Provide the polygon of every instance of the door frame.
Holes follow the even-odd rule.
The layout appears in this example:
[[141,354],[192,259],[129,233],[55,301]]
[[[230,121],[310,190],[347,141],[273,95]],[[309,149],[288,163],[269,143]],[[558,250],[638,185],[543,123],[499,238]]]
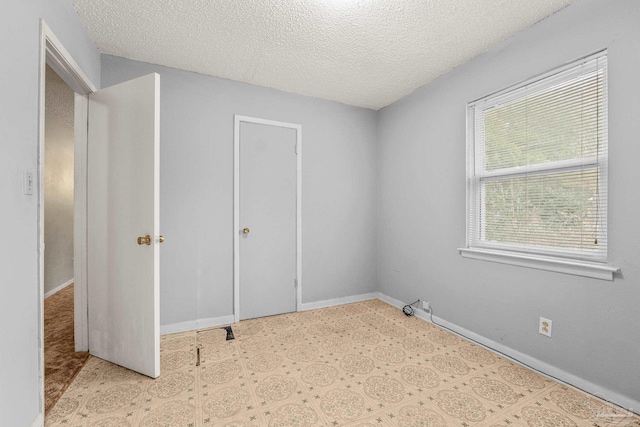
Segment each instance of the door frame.
[[240,123],[250,123],[287,128],[296,130],[296,202],[296,311],[298,311],[302,303],[302,125],[240,115],[234,115],[234,212],[233,223],[234,249],[233,256],[234,264],[233,273],[234,295],[234,323],[239,322],[240,318]]
[[40,413],[44,416],[44,242],[44,167],[45,145],[45,100],[46,64],[51,67],[75,93],[74,112],[74,308],[75,351],[88,351],[87,267],[86,262],[87,250],[86,227],[87,221],[86,198],[88,115],[88,94],[97,90],[95,86],[42,18],[40,23],[39,99],[38,147],[37,172],[38,222],[37,236],[38,278],[39,365],[40,399]]

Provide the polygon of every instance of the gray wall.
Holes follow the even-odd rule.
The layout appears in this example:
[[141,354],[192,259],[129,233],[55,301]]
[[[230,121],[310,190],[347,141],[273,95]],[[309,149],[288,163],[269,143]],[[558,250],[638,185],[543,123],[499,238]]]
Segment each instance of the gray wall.
[[2,238],[0,242],[0,326],[0,378],[0,418],[2,425],[19,427],[31,425],[39,412],[39,333],[38,314],[39,304],[37,269],[38,261],[37,253],[38,245],[37,237],[38,203],[37,196],[23,196],[22,175],[25,170],[36,173],[38,154],[39,77],[40,20],[42,16],[96,86],[100,84],[100,60],[99,53],[78,18],[71,1],[29,0],[11,0],[3,2],[0,17],[0,50],[4,58],[0,73],[0,182],[0,234]]
[[46,77],[45,144],[44,209],[44,239],[45,243],[44,266],[44,293],[48,293],[73,279],[74,275],[74,245],[73,226],[74,204],[74,93],[53,70],[47,67]]
[[[454,324],[590,382],[608,398],[615,397],[637,410],[640,405],[640,225],[638,218],[640,203],[639,181],[640,135],[640,2],[633,0],[602,1],[581,0],[379,112],[379,170],[380,194],[378,232],[378,277],[380,291],[405,302],[419,298],[431,301],[436,315]],[[609,141],[610,165],[609,222],[610,262],[621,268],[622,274],[612,282],[462,258],[456,248],[465,246],[465,107],[468,102],[606,47],[609,53]],[[540,315],[553,320],[553,339],[536,333]]]
[[311,302],[375,291],[375,231],[377,150],[376,145],[376,111],[368,110],[146,63],[102,55],[102,87],[154,72],[161,75],[161,181],[160,210],[161,232],[166,238],[161,251],[161,325],[167,325],[233,314],[233,136],[234,114],[238,114],[301,124],[303,139],[303,302]]

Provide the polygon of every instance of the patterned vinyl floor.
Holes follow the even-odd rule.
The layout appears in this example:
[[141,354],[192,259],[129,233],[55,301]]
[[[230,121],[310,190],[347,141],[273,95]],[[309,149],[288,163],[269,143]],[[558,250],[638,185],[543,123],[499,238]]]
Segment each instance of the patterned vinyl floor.
[[[225,331],[214,329],[163,336],[161,346],[162,377],[153,380],[96,358],[91,358],[46,418],[46,427],[195,427],[392,426],[396,427],[495,426],[509,427],[640,426],[640,419],[583,393],[551,381],[419,319],[405,317],[401,311],[378,300],[245,321],[232,326],[237,339],[225,342]],[[201,347],[201,366],[195,367],[197,346]]]

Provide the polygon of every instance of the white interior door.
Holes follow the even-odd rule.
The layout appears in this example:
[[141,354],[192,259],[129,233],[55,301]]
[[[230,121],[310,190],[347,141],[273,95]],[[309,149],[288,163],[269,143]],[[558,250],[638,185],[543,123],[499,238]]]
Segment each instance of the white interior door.
[[[91,354],[154,378],[160,375],[159,319],[159,75],[152,74],[92,93],[89,98],[88,132],[87,215],[88,268],[89,350]],[[137,241],[138,236],[151,236],[149,244]]]
[[257,123],[240,122],[239,133],[239,231],[239,278],[240,320],[296,311],[297,209],[297,178],[296,129]]

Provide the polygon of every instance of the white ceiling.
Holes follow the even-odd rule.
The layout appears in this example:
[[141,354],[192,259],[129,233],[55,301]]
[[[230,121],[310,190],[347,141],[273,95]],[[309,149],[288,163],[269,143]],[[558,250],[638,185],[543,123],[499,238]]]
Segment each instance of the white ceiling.
[[395,101],[512,35],[568,5],[573,0],[73,0],[80,17],[103,53],[144,61],[377,110]]

